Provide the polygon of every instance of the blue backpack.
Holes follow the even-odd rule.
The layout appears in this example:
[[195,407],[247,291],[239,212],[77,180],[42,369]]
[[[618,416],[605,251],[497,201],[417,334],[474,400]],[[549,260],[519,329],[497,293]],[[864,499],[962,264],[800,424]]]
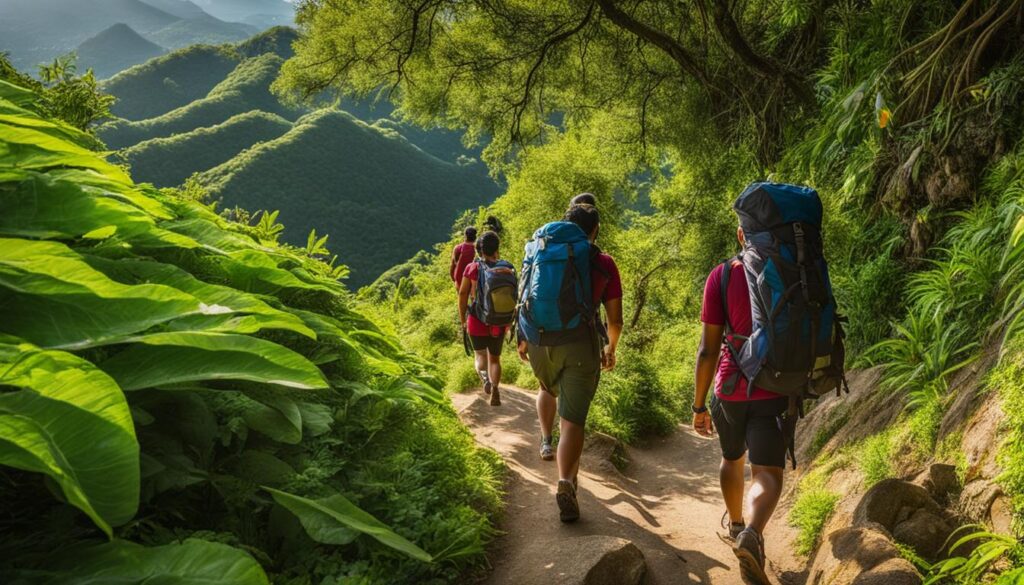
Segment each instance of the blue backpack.
[[503,259],[491,264],[481,259],[477,260],[478,270],[477,287],[471,310],[476,318],[487,325],[504,327],[511,325],[514,321],[517,302],[517,278],[513,265]]
[[[753,328],[749,338],[737,335],[727,323],[725,346],[748,381],[748,396],[755,386],[793,398],[790,404],[802,403],[802,399],[819,397],[833,390],[839,392],[846,386],[844,370],[845,354],[841,318],[837,313],[826,261],[823,255],[821,229],[823,209],[818,193],[811,188],[777,183],[753,183],[744,190],[733,205],[745,235],[745,248],[737,258],[723,267],[721,292],[727,315],[726,295],[732,262],[743,262],[751,304]],[[729,393],[735,389],[736,378],[723,382],[723,392]]]
[[593,326],[596,314],[591,299],[591,260],[593,248],[583,230],[574,223],[560,221],[546,224],[535,232],[531,240],[526,244],[520,293],[518,328],[523,337],[532,344],[546,346],[560,345],[576,339],[582,327]]

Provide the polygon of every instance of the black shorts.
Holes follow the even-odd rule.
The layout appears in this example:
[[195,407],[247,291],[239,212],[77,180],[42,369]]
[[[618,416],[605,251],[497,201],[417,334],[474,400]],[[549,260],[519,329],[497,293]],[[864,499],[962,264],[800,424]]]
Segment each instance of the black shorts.
[[786,451],[784,437],[780,424],[780,416],[788,409],[788,398],[784,397],[749,401],[725,401],[714,397],[711,402],[710,412],[720,441],[723,458],[732,461],[739,459],[749,450],[749,459],[752,465],[779,467],[785,467]]
[[504,336],[493,337],[491,336],[472,336],[471,334],[470,339],[472,348],[476,351],[481,351],[486,350],[490,355],[499,356],[502,350],[502,345],[504,340]]

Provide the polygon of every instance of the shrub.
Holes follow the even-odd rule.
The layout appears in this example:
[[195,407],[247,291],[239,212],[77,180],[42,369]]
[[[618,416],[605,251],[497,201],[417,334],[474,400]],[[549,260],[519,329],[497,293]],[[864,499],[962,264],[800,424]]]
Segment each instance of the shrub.
[[857,465],[863,475],[864,485],[868,488],[885,479],[894,477],[895,473],[893,462],[892,433],[888,430],[867,438],[851,448]]
[[839,494],[830,491],[824,486],[828,475],[837,468],[837,460],[823,461],[802,479],[798,485],[796,499],[788,515],[788,523],[799,530],[795,543],[797,554],[806,556],[814,552],[821,534],[828,520],[831,516],[840,498]]

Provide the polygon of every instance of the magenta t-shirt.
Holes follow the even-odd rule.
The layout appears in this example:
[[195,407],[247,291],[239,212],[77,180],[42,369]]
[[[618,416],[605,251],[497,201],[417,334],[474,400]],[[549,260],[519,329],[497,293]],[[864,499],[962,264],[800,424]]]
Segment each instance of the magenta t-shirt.
[[453,252],[456,262],[455,267],[451,275],[452,279],[455,283],[457,289],[461,287],[461,283],[467,266],[471,264],[475,257],[475,244],[468,242],[464,242],[457,245]]
[[[752,316],[745,272],[741,263],[734,262],[731,267],[731,273],[726,293],[729,315],[729,322],[737,335],[748,336],[752,333]],[[722,395],[720,391],[724,380],[736,373],[740,368],[734,363],[731,353],[725,348],[721,351],[715,383],[715,394],[723,401],[740,401],[779,398],[778,394],[756,387],[750,397],[747,396],[747,381],[741,374],[732,395]],[[723,306],[721,294],[721,283],[723,266],[719,265],[712,271],[707,280],[704,291],[701,319],[705,324],[722,326],[726,325],[725,311]],[[739,347],[739,340],[733,342],[735,347]]]

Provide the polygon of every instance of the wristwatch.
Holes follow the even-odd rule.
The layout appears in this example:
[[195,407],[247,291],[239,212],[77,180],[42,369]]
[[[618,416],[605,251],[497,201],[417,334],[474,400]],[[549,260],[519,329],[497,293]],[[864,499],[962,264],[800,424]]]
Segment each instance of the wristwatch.
[[701,414],[707,412],[708,410],[707,406],[701,406],[699,407],[695,406],[691,406],[692,412],[695,414]]

